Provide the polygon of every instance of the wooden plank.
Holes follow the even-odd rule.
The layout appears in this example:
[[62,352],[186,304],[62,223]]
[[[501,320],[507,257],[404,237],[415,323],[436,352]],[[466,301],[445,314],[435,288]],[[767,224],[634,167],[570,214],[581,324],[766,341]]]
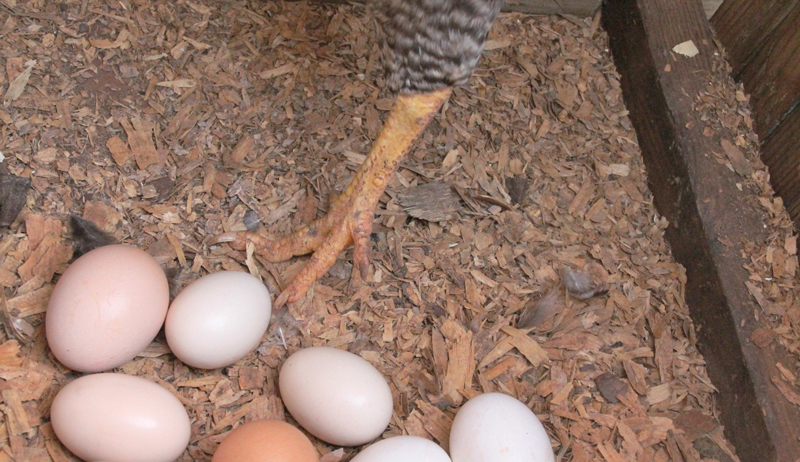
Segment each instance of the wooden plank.
[[[776,362],[789,360],[790,356],[781,349],[759,349],[747,340],[758,324],[754,314],[760,312],[745,285],[749,275],[743,266],[746,262],[740,254],[743,242],[765,242],[768,237],[764,225],[767,219],[754,194],[736,187],[738,177],[706,153],[716,151],[722,136],[732,140],[733,133],[718,133],[710,137],[703,136],[704,124],[692,105],[714,72],[713,55],[716,51],[709,24],[704,16],[701,3],[691,0],[617,0],[604,3],[602,17],[610,36],[610,47],[620,74],[623,93],[642,149],[655,204],[671,224],[665,232],[676,259],[687,268],[686,299],[698,332],[699,346],[708,364],[708,372],[719,392],[718,403],[726,433],[742,461],[796,461],[800,456],[800,409],[786,401],[770,382],[770,377],[777,374]],[[691,39],[701,51],[692,59],[672,53],[672,46]]]
[[508,0],[506,5],[503,11],[518,12],[533,14],[558,15],[567,14],[582,17],[592,16],[599,8],[602,2],[601,0]]
[[[508,0],[503,9],[506,12],[519,12],[531,14],[554,15],[570,15],[582,17],[592,16],[600,7],[602,0]],[[331,3],[348,3],[352,1],[359,3],[365,3],[365,0],[316,0],[317,1]]]
[[800,4],[796,4],[761,47],[755,55],[741,70],[739,77],[746,89],[752,96],[751,102],[754,110],[756,130],[762,138],[767,137],[789,111],[800,103],[800,67],[797,62],[800,58]]
[[719,39],[726,49],[729,61],[733,69],[733,76],[738,79],[740,72],[752,58],[758,54],[762,46],[791,11],[800,4],[800,0],[725,0],[712,18],[711,22]]
[[796,149],[800,140],[800,69],[797,65],[800,53],[800,0],[782,1],[760,0],[726,0],[712,21],[719,37],[734,68],[734,75],[740,80],[751,95],[756,130],[763,141],[762,158],[769,168],[773,187],[783,199],[786,207],[796,224],[800,227],[800,152]]
[[782,121],[769,137],[764,140],[761,150],[764,163],[768,165],[771,176],[771,183],[777,194],[782,197],[787,210],[795,223],[796,227],[800,228],[800,108],[796,108]]

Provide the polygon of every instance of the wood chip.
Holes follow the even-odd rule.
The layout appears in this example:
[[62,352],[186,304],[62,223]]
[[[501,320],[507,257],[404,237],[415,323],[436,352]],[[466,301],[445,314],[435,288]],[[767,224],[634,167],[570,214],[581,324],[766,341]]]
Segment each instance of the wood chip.
[[[8,307],[17,312],[17,316],[22,318],[46,312],[47,308],[54,286],[49,284],[39,289],[13,298],[8,300]],[[43,280],[45,276],[40,276]]]
[[602,396],[610,403],[614,404],[619,402],[619,395],[624,395],[628,392],[629,388],[628,384],[623,381],[610,372],[605,372],[594,379],[595,382]]
[[72,246],[62,241],[61,236],[56,236],[49,233],[30,255],[26,261],[17,269],[22,281],[27,281],[36,276],[41,276],[46,281],[52,280],[53,275],[58,271],[62,271],[72,256]]
[[36,61],[32,61],[27,63],[24,71],[17,76],[10,84],[5,94],[4,99],[5,104],[15,101],[21,96],[27,86],[33,69],[36,64]]
[[750,341],[760,348],[765,348],[770,345],[777,336],[772,330],[761,328],[756,328],[751,334]]
[[673,51],[677,53],[691,58],[699,54],[699,50],[692,40],[687,40],[689,41],[682,42],[678,44],[673,47]]
[[693,441],[702,436],[711,432],[715,429],[719,427],[719,423],[712,417],[697,410],[690,410],[677,417],[674,421],[675,428],[681,430],[688,441]]
[[22,365],[23,359],[20,355],[20,343],[16,340],[9,340],[0,345],[0,365],[4,366],[19,367]]
[[461,208],[459,196],[454,192],[451,186],[443,183],[429,183],[407,189],[398,194],[398,198],[404,209],[410,215],[414,217],[429,221],[438,222],[447,221],[453,219]]
[[128,147],[126,143],[118,136],[113,136],[105,143],[110,152],[114,160],[118,165],[122,166],[133,156],[133,152]]
[[0,227],[7,227],[13,224],[20,212],[26,204],[28,193],[31,187],[31,180],[28,178],[23,178],[4,172],[0,169]]
[[475,367],[474,353],[472,349],[472,332],[466,330],[455,321],[447,320],[441,329],[442,333],[450,342],[448,349],[448,362],[445,375],[442,384],[442,392],[455,406],[463,401],[463,397],[460,393],[461,390],[470,388]]
[[736,173],[742,176],[748,176],[752,175],[753,171],[752,167],[745,157],[741,150],[728,140],[722,138],[721,143],[723,150],[730,161]]
[[506,326],[500,329],[511,337],[510,342],[534,367],[538,366],[549,360],[547,353],[537,342],[523,331],[518,330],[509,326]]
[[4,410],[6,417],[6,421],[10,435],[22,435],[28,433],[31,429],[27,414],[23,406],[19,396],[15,390],[11,389],[5,389],[1,391],[4,402]]
[[55,370],[45,366],[29,362],[23,367],[14,367],[0,366],[0,378],[10,383],[22,401],[39,400],[51,386],[56,375]]
[[253,136],[248,134],[241,139],[226,159],[226,163],[230,165],[236,165],[241,164],[252,151],[255,144],[255,140]]
[[150,124],[139,118],[134,117],[129,122],[126,118],[119,121],[125,130],[128,137],[128,143],[139,168],[144,169],[160,160],[152,139],[152,128]]
[[660,403],[671,398],[671,394],[670,383],[665,383],[651,388],[647,394],[647,399],[650,404],[653,405]]
[[415,403],[422,414],[422,418],[423,426],[428,433],[434,438],[445,451],[448,451],[450,429],[452,425],[452,419],[439,409],[424,401],[417,400]]

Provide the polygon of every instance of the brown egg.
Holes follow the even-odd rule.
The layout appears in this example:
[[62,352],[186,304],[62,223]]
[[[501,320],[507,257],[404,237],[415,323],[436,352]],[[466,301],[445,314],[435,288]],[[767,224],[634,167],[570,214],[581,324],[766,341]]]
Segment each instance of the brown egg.
[[289,424],[282,421],[272,420],[260,420],[247,423],[230,432],[220,444],[212,459],[212,462],[319,462],[319,457],[317,451],[309,440],[301,431]]

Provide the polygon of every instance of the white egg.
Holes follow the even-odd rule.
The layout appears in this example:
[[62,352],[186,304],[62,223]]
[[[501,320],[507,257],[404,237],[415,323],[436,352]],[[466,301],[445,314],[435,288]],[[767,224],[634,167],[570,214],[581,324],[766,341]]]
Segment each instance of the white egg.
[[487,393],[469,400],[458,412],[453,422],[450,435],[450,455],[453,462],[553,462],[555,458],[547,433],[535,414],[525,405],[513,397],[498,393]]
[[451,460],[445,451],[435,443],[427,439],[415,436],[397,436],[380,441],[368,447],[360,452],[351,462],[451,462]]
[[299,424],[322,441],[341,446],[355,446],[364,444],[378,437],[386,428],[392,416],[393,402],[390,389],[382,374],[363,358],[346,351],[325,347],[315,347],[301,350],[288,357],[280,372],[279,381],[281,396],[287,409]]
[[247,355],[257,347],[267,329],[271,314],[271,301],[269,291],[258,279],[247,273],[234,271],[222,271],[207,275],[191,283],[181,291],[172,303],[166,316],[165,331],[168,344],[175,355],[186,364],[202,369],[214,369],[230,365]]

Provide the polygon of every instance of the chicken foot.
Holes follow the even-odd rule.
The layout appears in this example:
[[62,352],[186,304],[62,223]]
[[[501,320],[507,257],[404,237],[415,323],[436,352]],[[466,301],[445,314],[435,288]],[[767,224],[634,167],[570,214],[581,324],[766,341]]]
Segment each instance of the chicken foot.
[[434,115],[451,94],[452,88],[445,88],[437,91],[398,96],[383,128],[371,151],[343,193],[332,202],[328,214],[303,227],[290,235],[277,239],[254,232],[227,233],[216,236],[215,243],[228,242],[235,249],[244,250],[248,242],[252,242],[257,253],[272,262],[284,261],[296,256],[313,252],[312,258],[275,301],[276,310],[287,302],[296,302],[302,299],[312,284],[326,273],[334,264],[339,253],[351,244],[354,245],[353,261],[355,269],[366,279],[369,269],[369,249],[374,211],[391,177],[417,137],[422,133]]

